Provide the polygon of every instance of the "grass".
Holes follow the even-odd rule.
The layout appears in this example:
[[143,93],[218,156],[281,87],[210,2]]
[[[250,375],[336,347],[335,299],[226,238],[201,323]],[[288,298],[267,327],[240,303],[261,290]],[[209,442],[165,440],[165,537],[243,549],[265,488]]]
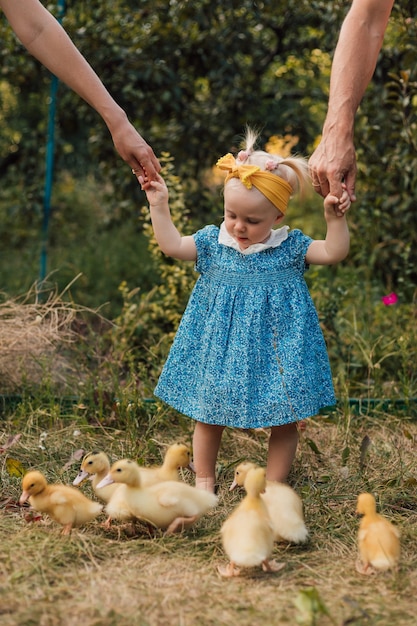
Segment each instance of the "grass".
[[[119,416],[119,428],[111,427],[92,413],[83,417],[80,410],[64,414],[55,409],[27,406],[3,416],[0,432],[0,446],[4,445],[10,435],[21,433],[20,440],[0,455],[2,483],[0,502],[0,619],[3,626],[70,626],[81,623],[85,626],[253,626],[268,624],[409,626],[417,614],[415,550],[417,530],[416,461],[417,424],[405,416],[382,413],[358,416],[340,412],[310,420],[301,440],[290,481],[303,499],[310,540],[305,546],[277,545],[273,557],[286,564],[284,570],[272,575],[256,569],[232,580],[220,579],[216,567],[226,561],[218,532],[222,522],[243,495],[229,489],[234,465],[244,457],[264,464],[269,433],[265,431],[225,431],[218,463],[219,506],[183,535],[169,536],[159,533],[152,537],[140,524],[133,535],[116,523],[110,530],[103,529],[104,516],[63,538],[57,525],[49,520],[27,523],[23,511],[14,505],[20,494],[20,477],[10,475],[10,458],[20,462],[25,469],[36,467],[47,474],[49,480],[71,483],[78,471],[78,462],[64,468],[74,451],[103,448],[112,459],[130,456],[147,463],[159,463],[167,446],[175,440],[191,442],[192,422],[159,408],[150,416],[143,409]],[[379,510],[400,528],[402,537],[402,559],[399,570],[369,578],[355,572],[357,520],[355,513],[356,495],[363,490],[375,493]],[[183,478],[191,483],[192,477],[185,470]],[[81,487],[90,495],[89,484]]]

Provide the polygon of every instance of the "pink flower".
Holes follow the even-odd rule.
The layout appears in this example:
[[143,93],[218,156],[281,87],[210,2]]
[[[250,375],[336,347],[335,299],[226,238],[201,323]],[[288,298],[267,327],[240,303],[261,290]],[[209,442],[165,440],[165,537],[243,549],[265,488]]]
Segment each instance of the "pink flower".
[[396,304],[398,301],[398,297],[396,293],[393,292],[385,296],[381,297],[381,299],[384,305],[388,306]]

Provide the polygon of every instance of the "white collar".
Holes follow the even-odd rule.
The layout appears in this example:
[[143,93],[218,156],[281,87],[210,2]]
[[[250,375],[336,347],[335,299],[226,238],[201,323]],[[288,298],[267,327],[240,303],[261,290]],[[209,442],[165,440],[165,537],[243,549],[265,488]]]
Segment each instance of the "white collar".
[[275,248],[282,244],[281,243],[287,239],[288,235],[289,226],[284,226],[278,229],[271,229],[270,235],[266,241],[262,243],[251,244],[248,248],[242,250],[237,241],[230,236],[223,221],[220,227],[218,242],[223,245],[236,249],[242,254],[246,255],[256,253],[271,248]]

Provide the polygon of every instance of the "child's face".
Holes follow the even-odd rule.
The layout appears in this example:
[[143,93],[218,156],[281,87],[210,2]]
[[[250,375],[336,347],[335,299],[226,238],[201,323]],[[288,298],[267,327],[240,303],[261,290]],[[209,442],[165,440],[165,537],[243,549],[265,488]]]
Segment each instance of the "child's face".
[[226,185],[224,191],[224,216],[225,226],[228,233],[239,245],[242,250],[256,243],[261,243],[267,240],[270,235],[272,227],[281,221],[284,216],[278,214],[277,210],[267,198],[259,191],[255,188],[247,189],[240,180],[230,180]]

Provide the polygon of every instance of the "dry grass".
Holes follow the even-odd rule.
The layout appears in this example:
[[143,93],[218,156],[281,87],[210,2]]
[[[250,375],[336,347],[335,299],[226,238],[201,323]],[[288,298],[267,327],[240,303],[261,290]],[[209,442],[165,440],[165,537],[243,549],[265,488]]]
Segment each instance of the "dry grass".
[[69,373],[74,367],[74,359],[70,360],[64,353],[66,348],[80,341],[80,335],[74,330],[73,325],[81,313],[96,313],[63,299],[65,292],[48,291],[48,296],[37,290],[36,284],[28,293],[21,297],[12,298],[0,293],[0,376],[2,392],[15,392],[21,389],[40,385],[47,380],[55,385],[65,386]]
[[[310,421],[302,438],[290,481],[303,498],[311,539],[306,546],[277,545],[274,557],[287,565],[275,575],[253,570],[234,580],[220,579],[215,566],[226,561],[219,537],[220,524],[243,494],[227,490],[233,475],[233,464],[245,457],[263,464],[267,445],[267,432],[226,431],[219,459],[219,507],[183,535],[166,537],[161,532],[152,537],[140,525],[133,536],[117,526],[106,532],[101,518],[68,537],[60,537],[57,525],[49,522],[27,523],[20,510],[9,505],[20,495],[20,479],[9,476],[5,459],[12,457],[26,466],[41,469],[52,479],[70,483],[78,471],[78,463],[63,469],[75,449],[104,448],[113,459],[138,455],[152,463],[160,460],[167,445],[178,439],[190,441],[192,424],[161,414],[150,439],[140,440],[145,424],[130,425],[127,432],[84,424],[77,417],[56,418],[40,413],[27,415],[26,421],[14,416],[1,424],[0,447],[12,433],[23,432],[19,441],[0,456],[2,481],[0,509],[0,619],[2,626],[76,626],[219,626],[296,625],[364,625],[403,626],[415,623],[417,612],[415,556],[417,520],[416,424],[390,415],[354,418],[342,415]],[[355,571],[357,519],[354,512],[357,493],[371,490],[377,497],[379,510],[395,522],[402,532],[402,561],[398,572],[364,578]],[[313,587],[328,610],[308,610],[304,621],[297,603]],[[372,444],[361,452],[361,443],[366,435]],[[192,480],[186,472],[183,479]]]

